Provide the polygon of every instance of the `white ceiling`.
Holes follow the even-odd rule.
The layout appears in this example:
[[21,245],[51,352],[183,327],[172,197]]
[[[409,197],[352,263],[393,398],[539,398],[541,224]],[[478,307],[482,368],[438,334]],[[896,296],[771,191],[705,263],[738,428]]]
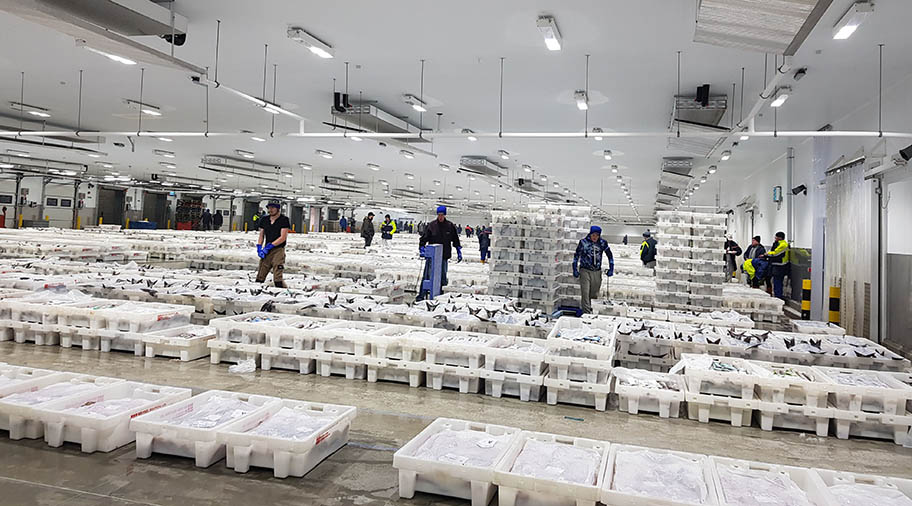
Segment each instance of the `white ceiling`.
[[[714,93],[728,94],[746,67],[745,112],[762,89],[764,55],[692,42],[696,0],[668,0],[551,2],[519,0],[442,2],[353,0],[345,2],[178,0],[174,9],[189,19],[187,44],[174,50],[177,57],[201,66],[213,66],[216,20],[221,20],[219,82],[255,95],[262,94],[264,44],[269,44],[268,98],[272,89],[272,64],[278,64],[277,103],[312,120],[304,126],[310,131],[327,131],[333,79],[343,88],[346,61],[351,62],[349,91],[355,101],[359,92],[386,110],[418,122],[417,113],[400,100],[403,93],[419,94],[419,60],[426,59],[424,93],[433,106],[422,122],[435,129],[437,112],[443,112],[441,130],[498,131],[499,58],[505,57],[504,131],[583,131],[585,117],[572,103],[572,92],[584,86],[585,54],[590,54],[590,96],[599,97],[590,107],[589,126],[618,131],[661,131],[667,129],[676,85],[676,51],[682,51],[682,92],[691,93],[699,84],[710,83]],[[153,149],[175,150],[179,174],[212,179],[212,173],[196,169],[203,154],[232,154],[236,148],[255,152],[257,161],[294,168],[293,187],[300,188],[312,178],[349,171],[364,179],[385,178],[404,187],[404,172],[419,176],[412,184],[426,191],[446,175],[447,193],[474,198],[475,188],[489,201],[492,188],[438,168],[438,162],[456,166],[461,155],[493,156],[501,148],[515,155],[510,163],[519,176],[525,163],[593,202],[629,214],[622,194],[606,166],[618,163],[642,215],[652,211],[661,157],[682,154],[667,149],[667,139],[483,139],[474,144],[462,139],[439,139],[433,147],[439,158],[404,159],[393,146],[383,148],[371,140],[275,138],[263,144],[244,138],[184,138],[167,144],[148,138],[137,139],[135,153],[110,143],[125,140],[110,138],[101,148],[122,171],[141,178],[161,170]],[[139,98],[139,66],[123,66],[76,47],[72,38],[0,13],[0,31],[7,42],[0,51],[0,92],[4,113],[10,113],[6,102],[20,99],[20,72],[25,72],[25,102],[51,109],[53,124],[75,128],[78,70],[84,69],[82,128],[120,132],[137,128],[135,116],[121,101]],[[845,115],[873,99],[876,88],[877,43],[885,43],[885,88],[905,77],[912,68],[912,43],[907,24],[912,17],[912,1],[878,1],[875,12],[848,41],[832,41],[831,28],[852,1],[835,0],[792,62],[810,69],[778,116],[778,129],[814,130]],[[161,107],[165,115],[157,119],[143,118],[143,129],[162,131],[204,131],[205,89],[191,84],[185,73],[150,66],[145,72],[143,101]],[[270,131],[272,116],[229,94],[212,91],[209,98],[211,132]],[[756,138],[741,144],[716,175],[732,181],[742,179],[781,155],[792,140]],[[336,59],[321,60],[284,36],[288,24],[299,25],[335,47]],[[534,23],[539,14],[554,14],[563,37],[563,51],[547,52]],[[276,133],[296,131],[298,125],[289,118],[277,117]],[[703,187],[691,202],[711,205],[714,191]],[[772,129],[772,111],[766,106],[756,128]],[[610,163],[594,154],[604,148],[623,153]],[[94,162],[79,155],[53,153],[53,158]],[[337,155],[331,161],[316,157],[314,149],[329,150]],[[909,119],[897,119],[890,128],[909,131]],[[312,163],[316,170],[306,173],[297,169],[298,162]],[[167,51],[167,43],[151,38],[146,43]],[[719,160],[698,160],[698,173]],[[383,166],[379,173],[368,170],[367,162]],[[516,196],[499,189],[495,199]]]

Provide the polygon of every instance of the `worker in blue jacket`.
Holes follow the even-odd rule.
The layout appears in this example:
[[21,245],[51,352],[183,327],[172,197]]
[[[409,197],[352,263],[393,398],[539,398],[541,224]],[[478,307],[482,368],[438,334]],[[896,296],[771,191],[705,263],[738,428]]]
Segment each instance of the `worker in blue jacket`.
[[573,260],[573,276],[579,279],[581,294],[581,308],[584,313],[592,313],[591,299],[598,298],[601,285],[601,278],[602,254],[607,255],[609,262],[609,268],[606,272],[608,277],[612,277],[614,272],[614,264],[613,255],[607,242],[601,238],[601,227],[591,225],[589,234],[579,241]]

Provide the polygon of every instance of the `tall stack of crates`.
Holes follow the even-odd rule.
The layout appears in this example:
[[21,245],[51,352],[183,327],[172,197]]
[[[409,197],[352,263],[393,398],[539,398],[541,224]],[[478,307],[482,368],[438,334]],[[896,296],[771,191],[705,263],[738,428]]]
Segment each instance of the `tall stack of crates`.
[[727,276],[724,271],[725,263],[723,259],[726,224],[726,214],[668,211],[658,211],[656,287],[655,306],[669,309],[699,311],[722,308],[724,300],[722,292]]
[[489,286],[489,294],[515,298],[521,307],[534,308],[549,312],[559,305],[578,298],[578,288],[572,276],[572,262],[577,243],[588,231],[590,216],[590,207],[535,204],[529,206],[528,211],[496,211],[492,213],[492,256]]

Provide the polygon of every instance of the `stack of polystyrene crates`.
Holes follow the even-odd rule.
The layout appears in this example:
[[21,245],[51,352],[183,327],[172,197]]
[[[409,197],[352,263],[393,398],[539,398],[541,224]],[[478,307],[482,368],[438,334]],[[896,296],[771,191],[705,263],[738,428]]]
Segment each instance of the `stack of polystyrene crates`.
[[611,388],[609,378],[615,355],[615,325],[611,324],[601,325],[599,320],[584,320],[572,318],[560,318],[545,343],[549,350],[544,359],[548,365],[548,376],[543,380],[547,390],[547,403],[553,405],[559,402],[593,407],[601,411],[605,411]]
[[726,215],[722,214],[669,211],[658,211],[658,234],[655,303],[657,307],[680,310],[708,310],[722,308],[724,301],[722,295],[723,283],[726,277],[723,271],[724,236]]
[[489,285],[489,294],[516,299],[521,306],[535,308],[550,312],[560,303],[578,298],[578,289],[572,290],[575,284],[570,268],[577,243],[588,231],[589,207],[546,205],[530,205],[529,210],[524,212],[492,212],[492,256]]

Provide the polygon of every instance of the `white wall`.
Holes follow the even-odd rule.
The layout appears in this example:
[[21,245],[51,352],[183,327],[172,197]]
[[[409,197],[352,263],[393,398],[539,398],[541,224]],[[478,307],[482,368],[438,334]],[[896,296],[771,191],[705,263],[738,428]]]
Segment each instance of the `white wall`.
[[887,231],[887,254],[899,254],[912,255],[912,235],[908,230],[909,223],[908,218],[912,217],[912,181],[903,181],[889,185],[885,196],[888,208]]

